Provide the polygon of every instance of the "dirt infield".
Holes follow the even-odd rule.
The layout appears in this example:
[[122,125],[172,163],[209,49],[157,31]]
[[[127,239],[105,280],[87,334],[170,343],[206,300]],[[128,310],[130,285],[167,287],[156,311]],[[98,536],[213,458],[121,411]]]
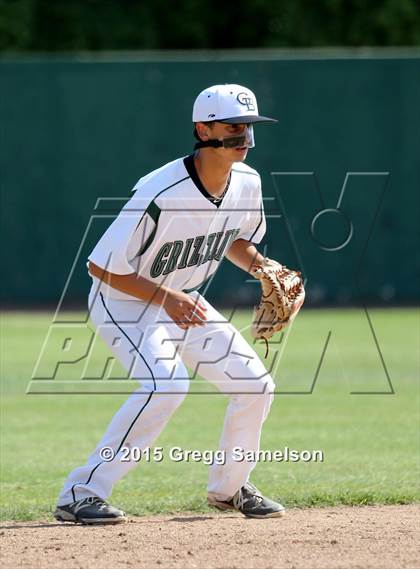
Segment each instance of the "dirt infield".
[[223,568],[352,569],[391,568],[408,569],[420,567],[418,546],[419,540],[420,507],[415,505],[405,506],[349,507],[291,510],[281,518],[266,520],[249,520],[236,513],[175,515],[131,518],[129,523],[105,527],[94,527],[55,523],[47,521],[31,522],[4,522],[0,529],[2,568],[22,567],[58,569],[116,569],[124,567],[147,568]]

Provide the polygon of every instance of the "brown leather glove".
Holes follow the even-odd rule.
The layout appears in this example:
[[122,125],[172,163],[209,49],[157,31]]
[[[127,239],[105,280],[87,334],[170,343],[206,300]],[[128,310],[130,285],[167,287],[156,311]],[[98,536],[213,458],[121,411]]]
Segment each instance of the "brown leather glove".
[[305,299],[305,292],[301,272],[292,270],[269,258],[265,258],[263,264],[253,265],[250,272],[257,279],[261,281],[262,295],[259,305],[254,307],[254,311],[251,332],[253,337],[257,339],[264,339],[267,347],[266,358],[268,353],[268,340],[274,333],[282,330],[295,318]]

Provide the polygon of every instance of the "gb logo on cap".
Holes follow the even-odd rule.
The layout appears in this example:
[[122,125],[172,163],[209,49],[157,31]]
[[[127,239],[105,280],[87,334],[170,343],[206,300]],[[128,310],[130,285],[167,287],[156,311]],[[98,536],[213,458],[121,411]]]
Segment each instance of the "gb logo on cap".
[[237,99],[240,104],[245,105],[247,106],[247,110],[250,111],[255,111],[255,106],[252,97],[250,97],[246,92],[242,92],[237,95]]

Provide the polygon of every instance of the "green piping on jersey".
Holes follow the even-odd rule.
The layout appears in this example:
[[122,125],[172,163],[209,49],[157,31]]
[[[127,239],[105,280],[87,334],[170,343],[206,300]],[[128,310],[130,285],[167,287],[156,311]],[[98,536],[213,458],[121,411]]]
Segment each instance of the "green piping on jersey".
[[158,225],[158,221],[160,216],[161,210],[157,204],[153,200],[148,206],[144,213],[142,217],[147,213],[153,221],[155,225],[152,231],[141,250],[137,254],[137,256],[144,254],[151,244],[156,234]]
[[146,211],[155,223],[157,224],[161,211],[161,210],[157,204],[153,200],[148,206],[146,210]]
[[141,223],[145,214],[148,213],[149,215],[155,223],[155,227],[141,250],[137,254],[136,256],[143,254],[152,242],[157,230],[157,225],[161,210],[154,200],[156,200],[161,194],[182,182],[189,179],[190,175],[183,178],[164,188],[157,194],[155,195],[154,199],[148,206],[142,216],[137,226],[138,227]]

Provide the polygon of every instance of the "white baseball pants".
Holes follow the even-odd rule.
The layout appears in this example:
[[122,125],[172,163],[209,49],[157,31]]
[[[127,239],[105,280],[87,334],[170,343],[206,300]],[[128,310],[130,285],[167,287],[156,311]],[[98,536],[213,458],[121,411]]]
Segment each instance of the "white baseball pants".
[[[188,390],[189,376],[186,365],[195,373],[213,384],[229,398],[219,447],[226,455],[225,464],[214,464],[210,466],[208,489],[209,495],[218,500],[229,500],[247,481],[255,463],[246,461],[240,462],[232,460],[231,452],[234,447],[240,447],[247,451],[258,451],[262,425],[268,415],[275,387],[271,377],[260,359],[234,326],[197,292],[189,293],[195,298],[199,298],[207,307],[208,322],[203,327],[193,327],[186,331],[178,327],[161,307],[138,301],[117,300],[108,298],[93,286],[89,298],[90,316],[99,334],[133,379],[139,379],[141,387],[133,392],[112,419],[103,437],[84,465],[73,470],[66,480],[57,505],[62,505],[91,496],[107,499],[111,494],[114,484],[139,462],[133,461],[121,461],[121,449],[128,446],[143,449],[152,446],[174,412],[181,404]],[[112,447],[115,457],[107,462],[102,460],[100,451],[104,447]]]

